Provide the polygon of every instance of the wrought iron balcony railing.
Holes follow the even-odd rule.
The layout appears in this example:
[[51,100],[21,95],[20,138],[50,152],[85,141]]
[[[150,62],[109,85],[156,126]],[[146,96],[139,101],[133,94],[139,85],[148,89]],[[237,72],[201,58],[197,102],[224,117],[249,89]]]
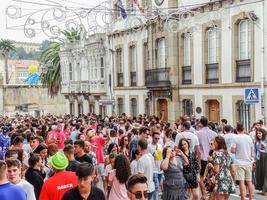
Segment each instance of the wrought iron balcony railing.
[[151,88],[152,87],[170,87],[171,85],[170,79],[169,78],[169,74],[170,68],[157,68],[155,69],[149,69],[145,71],[145,82],[146,86]]

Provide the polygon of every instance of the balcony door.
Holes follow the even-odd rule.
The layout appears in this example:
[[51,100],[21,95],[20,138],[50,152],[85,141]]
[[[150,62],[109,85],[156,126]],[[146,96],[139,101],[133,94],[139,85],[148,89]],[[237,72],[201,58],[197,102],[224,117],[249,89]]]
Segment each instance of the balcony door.
[[206,103],[207,110],[207,114],[209,121],[214,122],[219,122],[220,120],[220,105],[218,101],[216,100],[208,100]]
[[160,120],[163,121],[167,122],[168,120],[168,103],[166,99],[159,99],[157,102],[158,106],[157,104],[157,114]]

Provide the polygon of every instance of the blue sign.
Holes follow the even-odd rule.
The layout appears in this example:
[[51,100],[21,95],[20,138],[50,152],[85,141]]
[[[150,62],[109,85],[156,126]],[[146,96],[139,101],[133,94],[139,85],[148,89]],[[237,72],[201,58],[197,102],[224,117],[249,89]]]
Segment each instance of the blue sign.
[[260,101],[259,94],[260,96],[259,92],[259,88],[245,88],[244,93],[244,98],[245,104],[252,104],[259,103]]

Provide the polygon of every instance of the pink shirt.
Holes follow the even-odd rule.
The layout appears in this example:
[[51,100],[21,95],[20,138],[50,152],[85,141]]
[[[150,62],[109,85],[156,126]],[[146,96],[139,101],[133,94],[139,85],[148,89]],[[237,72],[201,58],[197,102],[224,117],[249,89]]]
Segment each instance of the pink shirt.
[[93,145],[91,146],[95,146],[95,148],[93,148],[94,153],[95,151],[97,162],[98,164],[103,163],[104,163],[104,149],[103,147],[105,143],[105,139],[104,138],[99,136],[95,136],[95,137],[89,140],[89,142]]
[[57,145],[57,146],[59,149],[63,149],[64,148],[65,136],[64,132],[62,131],[58,132],[58,131],[53,130],[49,132],[47,136],[46,144],[48,145],[52,143],[58,144]]
[[125,184],[121,184],[118,180],[115,175],[115,170],[112,170],[110,173],[109,177],[108,177],[111,182],[112,180],[112,186],[110,194],[108,200],[129,200],[128,196],[127,195],[127,190]]

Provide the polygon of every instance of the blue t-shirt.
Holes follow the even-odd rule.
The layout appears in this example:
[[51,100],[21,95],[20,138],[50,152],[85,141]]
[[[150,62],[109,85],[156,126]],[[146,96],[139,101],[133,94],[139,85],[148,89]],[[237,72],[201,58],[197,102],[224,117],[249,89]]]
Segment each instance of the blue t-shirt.
[[0,135],[0,160],[3,160],[6,152],[7,152],[8,148],[10,145],[10,140],[9,136],[2,133]]
[[14,185],[10,183],[6,183],[1,185],[0,186],[0,199],[3,200],[27,200],[27,198],[26,194],[22,188],[18,186]]

